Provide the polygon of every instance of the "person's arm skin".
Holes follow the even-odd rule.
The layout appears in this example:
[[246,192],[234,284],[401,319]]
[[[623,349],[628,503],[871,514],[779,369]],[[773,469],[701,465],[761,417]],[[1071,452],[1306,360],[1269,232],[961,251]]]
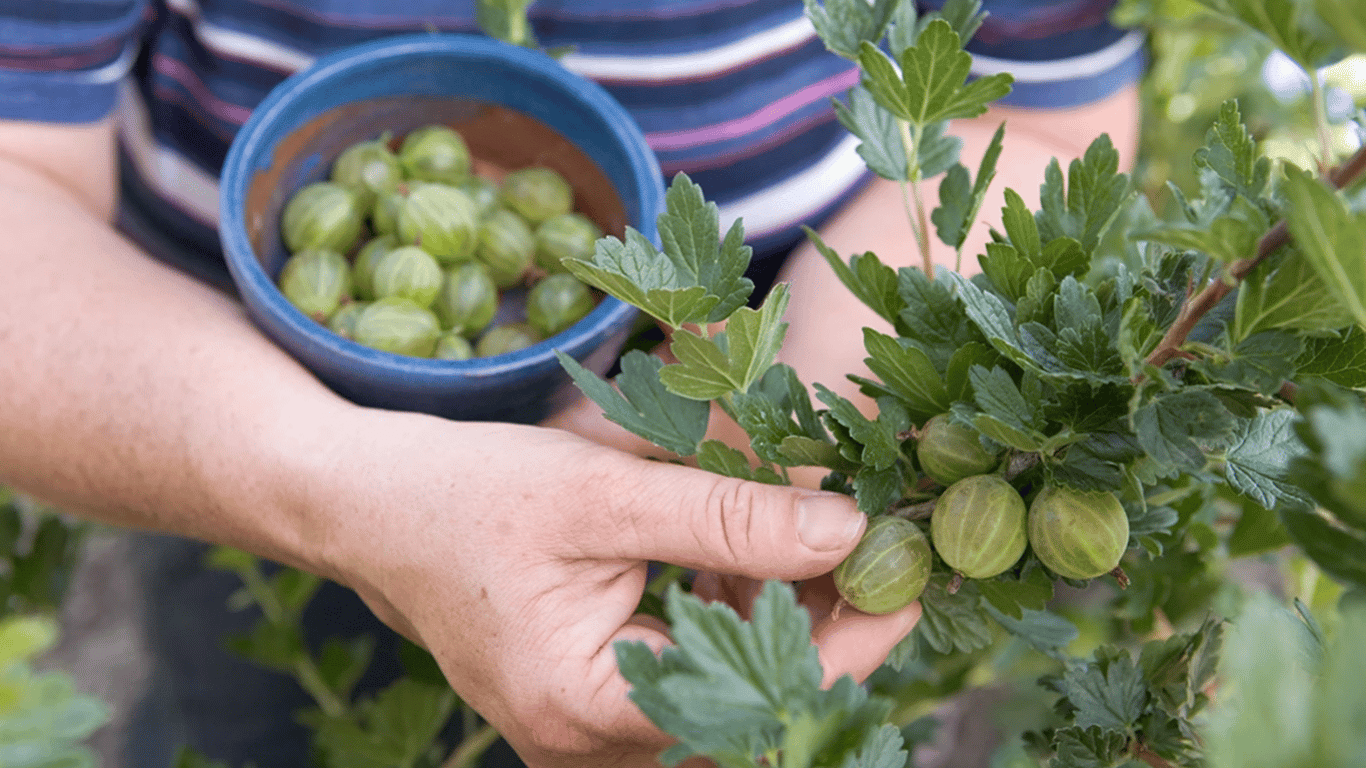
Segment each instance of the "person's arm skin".
[[[0,333],[0,481],[88,517],[116,525],[165,531],[230,545],[335,579],[356,590],[387,623],[432,650],[455,689],[498,728],[531,766],[646,766],[669,741],[628,701],[611,642],[639,638],[657,648],[669,641],[658,622],[633,617],[650,559],[746,577],[798,580],[829,572],[851,549],[866,523],[847,497],[743,482],[620,453],[558,430],[488,423],[458,423],[424,415],[359,408],[339,398],[257,331],[235,301],[153,261],[109,226],[115,190],[111,127],[0,123],[0,265],[8,286]],[[920,615],[915,607],[883,617],[844,615],[832,622],[829,595],[808,595],[827,676],[868,676]]]

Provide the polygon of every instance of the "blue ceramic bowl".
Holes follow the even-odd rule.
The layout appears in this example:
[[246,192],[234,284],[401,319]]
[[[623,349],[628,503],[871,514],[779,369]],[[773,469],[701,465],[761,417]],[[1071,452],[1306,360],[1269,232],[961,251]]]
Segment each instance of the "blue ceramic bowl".
[[534,164],[557,168],[575,187],[576,207],[613,235],[629,224],[657,243],[655,221],[663,206],[663,181],[658,165],[633,119],[599,86],[569,72],[542,53],[475,36],[424,34],[390,38],[341,50],[282,82],[264,99],[234,139],[226,159],[220,185],[220,235],[227,264],[249,314],[264,332],[340,395],[365,406],[424,412],[453,419],[534,422],[557,410],[572,397],[572,384],[553,353],[561,349],[601,375],[613,363],[637,316],[633,308],[608,296],[574,327],[529,348],[497,357],[460,361],[420,359],[374,350],[337,336],[296,309],[279,291],[274,281],[288,256],[279,234],[280,214],[286,201],[303,185],[326,178],[333,160],[349,145],[389,130],[397,137],[425,124],[444,123],[462,132],[476,161],[507,170]]

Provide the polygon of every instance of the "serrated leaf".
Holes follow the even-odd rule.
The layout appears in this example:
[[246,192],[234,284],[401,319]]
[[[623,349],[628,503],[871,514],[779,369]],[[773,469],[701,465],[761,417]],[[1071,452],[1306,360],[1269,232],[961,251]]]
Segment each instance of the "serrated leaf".
[[948,594],[945,578],[933,577],[920,599],[922,616],[914,631],[938,653],[967,652],[985,647],[991,643],[991,631],[981,604],[981,597],[974,584],[967,583],[955,594]]
[[982,10],[982,0],[947,0],[937,12],[939,16],[947,21],[959,36],[965,47],[975,34],[989,14]]
[[875,516],[885,513],[889,506],[903,497],[903,480],[898,466],[894,465],[881,469],[876,469],[871,466],[865,466],[855,475],[852,483],[858,509],[866,515]]
[[843,284],[866,305],[893,324],[898,323],[906,303],[899,294],[899,281],[897,271],[885,265],[871,252],[851,256],[848,264],[822,241],[815,231],[807,227],[802,228],[817,250],[823,255]]
[[1212,393],[1199,390],[1184,390],[1174,393],[1159,395],[1133,413],[1133,426],[1140,444],[1150,457],[1160,463],[1194,472],[1200,471],[1206,463],[1205,455],[1195,441],[1199,440],[1206,444],[1217,442],[1229,436],[1236,426],[1235,419]]
[[297,661],[306,654],[304,643],[299,627],[294,625],[278,625],[262,620],[257,622],[249,633],[229,637],[226,644],[231,651],[262,666],[281,672],[292,672]]
[[1340,328],[1352,324],[1352,317],[1333,293],[1329,291],[1310,262],[1295,247],[1287,250],[1282,259],[1264,262],[1245,278],[1238,292],[1235,317],[1232,333],[1236,341],[1265,330],[1282,329],[1314,332]]
[[1045,180],[1040,189],[1042,209],[1036,215],[1040,233],[1046,243],[1061,237],[1071,237],[1080,242],[1084,251],[1091,254],[1120,209],[1128,189],[1128,177],[1118,172],[1119,157],[1107,134],[1102,134],[1089,145],[1083,157],[1070,162],[1065,190],[1061,168],[1056,159],[1050,162],[1045,171]]
[[821,665],[810,639],[810,615],[798,606],[792,586],[770,580],[754,602],[751,622],[742,622],[733,609],[721,603],[705,603],[673,586],[665,596],[675,644],[657,657],[642,643],[616,643],[619,668],[633,687],[631,697],[656,725],[682,742],[663,756],[666,762],[678,761],[693,754],[706,754],[725,764],[754,759],[757,747],[776,747],[782,726],[778,713],[799,713],[820,695]]
[[1038,450],[1045,438],[1038,428],[1040,403],[1027,400],[1008,373],[998,366],[989,370],[976,365],[970,373],[975,400],[983,414],[973,420],[975,425],[993,439],[1023,451]]
[[594,254],[587,259],[566,259],[565,265],[575,276],[641,309],[676,329],[687,323],[703,324],[720,321],[745,303],[754,286],[743,275],[753,252],[744,242],[743,226],[737,221],[721,238],[718,207],[704,199],[701,189],[682,173],[676,175],[666,194],[666,210],[657,218],[663,249],[662,253],[639,231],[627,227],[624,241],[611,236],[597,241]]
[[739,479],[774,484],[781,484],[781,478],[762,467],[758,468],[751,467],[750,462],[743,452],[728,446],[717,440],[707,440],[702,443],[697,454],[698,467],[707,471]]
[[1264,210],[1244,197],[1236,196],[1217,212],[1212,209],[1202,210],[1199,220],[1191,222],[1169,222],[1137,232],[1134,236],[1146,241],[1166,244],[1174,248],[1199,251],[1221,262],[1228,263],[1254,256],[1260,240],[1272,226]]
[[862,42],[868,42],[875,44],[881,40],[894,11],[902,0],[824,0],[804,0],[805,12],[828,50],[849,59],[857,59]]
[[1074,721],[1079,728],[1097,727],[1123,732],[1131,731],[1143,713],[1148,697],[1147,687],[1138,668],[1126,650],[1101,648],[1093,662],[1070,666],[1063,675],[1062,691],[1076,711]]
[[821,466],[837,471],[852,472],[858,469],[858,465],[844,459],[840,454],[837,446],[828,442],[811,438],[804,435],[794,435],[783,438],[777,450],[788,461],[780,462],[785,466]]
[[279,604],[289,616],[298,616],[316,593],[322,582],[319,576],[291,568],[283,568],[270,582]]
[[865,41],[861,45],[857,60],[861,71],[861,85],[875,100],[880,106],[899,119],[904,120],[912,120],[912,105],[909,94],[898,73],[896,63],[883,51],[871,43]]
[[886,724],[873,730],[854,754],[848,756],[839,764],[839,768],[906,768],[908,757],[901,731],[893,725]]
[[828,406],[830,417],[846,428],[850,437],[862,447],[860,458],[863,464],[875,470],[884,470],[892,466],[900,455],[900,442],[896,436],[910,427],[910,417],[903,410],[899,413],[893,409],[881,408],[879,416],[872,420],[863,415],[853,403],[819,384],[815,384],[818,399]]
[[1035,570],[1026,578],[1018,580],[1010,578],[982,579],[977,581],[977,586],[983,597],[991,606],[1001,613],[1018,620],[1023,618],[1022,610],[1043,610],[1053,594],[1053,582],[1040,570]]
[[737,391],[747,391],[753,383],[761,378],[772,365],[784,338],[788,324],[782,320],[788,303],[789,296],[786,283],[780,283],[771,289],[758,310],[742,307],[731,315],[725,332],[731,377]]
[[949,360],[944,376],[944,384],[950,402],[971,401],[973,397],[970,376],[971,369],[976,366],[990,368],[1000,356],[984,344],[976,342],[968,342],[957,349]]
[[996,173],[996,164],[1003,147],[1004,127],[1003,122],[998,128],[980,162],[975,181],[970,180],[967,168],[958,163],[950,168],[939,186],[939,206],[931,212],[931,221],[936,225],[936,232],[941,241],[957,250],[962,247],[971,228],[975,223],[987,190]]
[[1297,415],[1286,408],[1262,413],[1252,419],[1238,421],[1234,429],[1229,446],[1225,453],[1225,478],[1231,487],[1271,510],[1283,501],[1310,503],[1309,496],[1292,479],[1287,469],[1293,459],[1302,453],[1302,446],[1295,438],[1293,425]]
[[396,765],[411,765],[426,753],[452,714],[457,699],[450,687],[432,685],[404,677],[378,692],[368,713],[370,732],[374,741],[387,747],[390,754],[397,755]]
[[962,300],[967,315],[980,330],[990,344],[1006,357],[1020,366],[1037,370],[1038,366],[1033,359],[1021,346],[1008,309],[998,297],[982,290],[956,273],[948,273],[956,285],[958,297]]
[[833,104],[836,115],[841,124],[861,141],[858,151],[868,168],[881,177],[895,181],[905,181],[909,179],[909,170],[905,148],[896,121],[896,116],[880,105],[864,87],[855,87],[848,92],[845,102],[835,100]]
[[1122,762],[1127,749],[1128,739],[1123,732],[1102,729],[1098,727],[1082,728],[1075,725],[1057,730],[1055,737],[1057,755],[1052,764],[1058,768],[1114,768]]
[[1028,282],[1035,270],[1035,266],[1029,261],[1013,246],[1007,243],[991,242],[986,245],[986,253],[979,255],[979,264],[983,273],[991,282],[996,291],[1012,301],[1016,301],[1025,294]]
[[1140,654],[1139,664],[1149,689],[1169,711],[1186,714],[1195,707],[1204,690],[1214,679],[1222,640],[1224,625],[1222,621],[1209,616],[1195,632],[1174,635],[1164,640],[1145,643]]
[[904,345],[895,338],[864,327],[864,344],[870,356],[863,361],[885,386],[902,399],[911,410],[911,417],[914,422],[920,423],[932,416],[947,410],[950,402],[946,389],[930,358],[923,350],[910,344]]
[[1301,252],[1318,274],[1328,289],[1360,325],[1366,327],[1366,212],[1352,213],[1343,198],[1303,171],[1287,166],[1283,189],[1287,199],[1287,222],[1291,233]]
[[[986,343],[987,339],[958,306],[959,300],[956,295],[956,284],[945,279],[931,280],[921,269],[903,268],[897,272],[897,293],[902,307],[895,322],[900,335],[918,341],[934,361],[937,369],[943,370],[952,356],[963,345],[974,342]],[[945,272],[951,276],[958,273]]]
[[[988,75],[967,83],[972,56],[963,50],[961,39],[950,23],[942,19],[935,19],[925,26],[917,38],[915,45],[904,50],[899,57],[903,83],[901,99],[905,111],[899,115],[920,128],[939,121],[974,117],[985,112],[988,104],[1010,93],[1013,77],[1003,74]],[[860,63],[867,58],[861,53]]]
[[1222,104],[1215,122],[1206,133],[1205,145],[1195,152],[1194,161],[1197,167],[1211,168],[1234,192],[1253,202],[1260,201],[1270,175],[1270,160],[1259,155],[1256,143],[1244,124],[1236,99],[1229,99]]
[[1002,221],[1009,241],[1023,259],[1033,262],[1041,257],[1042,247],[1038,227],[1033,215],[1017,192],[1008,187],[1004,192],[1006,205],[1002,209]]
[[1044,610],[1023,609],[1022,616],[1017,618],[1001,612],[993,605],[987,604],[985,608],[989,615],[1010,633],[1023,639],[1031,645],[1042,652],[1055,655],[1079,636],[1079,630],[1072,622],[1057,614]]
[[1297,336],[1277,331],[1264,331],[1245,338],[1226,359],[1209,359],[1197,361],[1192,367],[1210,377],[1218,384],[1239,386],[1268,396],[1277,392],[1285,382],[1295,374],[1294,362],[1303,349],[1303,341]]
[[607,418],[659,446],[680,455],[692,455],[705,435],[711,407],[707,402],[680,396],[668,391],[660,380],[663,360],[635,349],[622,358],[616,389],[577,363],[572,357],[557,351],[557,357],[580,389],[602,409]]
[[800,426],[792,421],[787,410],[767,392],[756,391],[734,395],[731,406],[732,415],[750,437],[751,445],[757,456],[766,461],[784,463],[780,448],[782,441],[788,437],[806,434]]
[[1227,541],[1229,557],[1234,559],[1256,555],[1279,549],[1290,543],[1289,536],[1276,513],[1257,503],[1245,503],[1237,522]]
[[1304,350],[1295,363],[1299,375],[1303,377],[1320,377],[1339,386],[1358,389],[1366,388],[1366,332],[1354,326],[1339,337],[1314,338],[1306,340]]

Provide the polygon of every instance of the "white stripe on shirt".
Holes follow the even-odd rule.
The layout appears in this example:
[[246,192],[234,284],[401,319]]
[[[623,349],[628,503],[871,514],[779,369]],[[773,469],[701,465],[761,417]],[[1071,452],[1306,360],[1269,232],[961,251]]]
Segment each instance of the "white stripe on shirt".
[[152,132],[149,114],[138,90],[131,81],[125,80],[121,85],[117,110],[121,141],[136,166],[143,181],[160,197],[172,203],[192,217],[209,226],[216,227],[219,213],[219,191],[217,179],[186,158],[157,142]]
[[1141,48],[1144,44],[1146,37],[1143,31],[1133,30],[1108,47],[1088,54],[1045,62],[1032,62],[1003,59],[974,54],[971,69],[972,75],[983,76],[1001,73],[1010,73],[1017,82],[1062,82],[1081,79],[1102,74],[1121,64]]
[[866,164],[857,151],[861,141],[851,135],[842,139],[826,156],[810,167],[756,193],[719,205],[722,228],[727,229],[736,219],[743,218],[747,238],[751,239],[784,230],[807,220],[840,198],[867,172]]

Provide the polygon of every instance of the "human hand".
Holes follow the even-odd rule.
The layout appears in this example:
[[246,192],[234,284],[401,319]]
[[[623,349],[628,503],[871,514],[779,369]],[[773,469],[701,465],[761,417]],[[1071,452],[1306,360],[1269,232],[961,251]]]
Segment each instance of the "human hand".
[[[669,741],[627,698],[628,685],[618,672],[613,643],[638,639],[657,649],[670,642],[663,624],[634,614],[645,584],[647,560],[657,560],[727,576],[700,576],[699,589],[747,611],[751,582],[734,578],[804,580],[827,573],[846,556],[861,535],[866,521],[846,496],[745,482],[621,453],[558,430],[500,424],[456,423],[414,414],[355,409],[339,430],[352,438],[335,440],[315,460],[321,481],[313,485],[316,504],[332,511],[320,540],[322,562],[331,576],[356,590],[383,620],[432,651],[453,687],[500,731],[533,768],[650,765]],[[845,610],[832,621],[833,591],[818,579],[803,586],[828,682],[846,672],[862,680],[876,668],[919,616],[916,606],[879,618]]]

